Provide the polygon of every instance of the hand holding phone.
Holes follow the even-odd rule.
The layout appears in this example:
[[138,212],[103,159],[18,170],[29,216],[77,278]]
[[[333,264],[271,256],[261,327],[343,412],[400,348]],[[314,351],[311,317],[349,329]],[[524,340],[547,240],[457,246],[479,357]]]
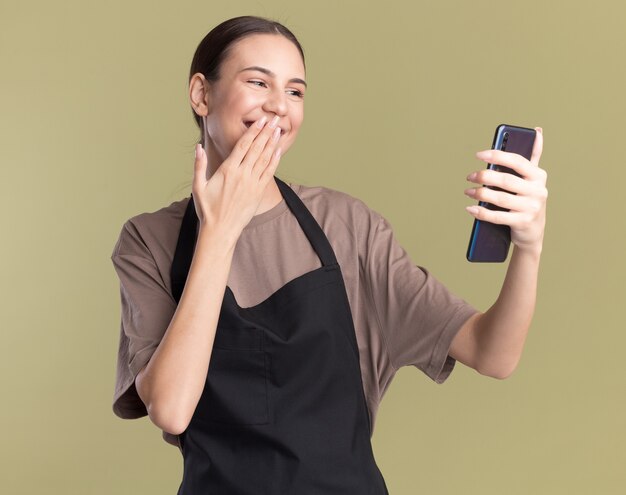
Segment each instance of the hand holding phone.
[[[466,255],[469,262],[503,262],[507,258],[511,240],[511,233],[509,225],[492,223],[475,218]],[[531,161],[536,134],[534,129],[516,126],[501,124],[496,129],[491,149],[505,151],[518,154]],[[489,163],[487,169],[508,173],[521,177],[519,173],[507,167]],[[497,206],[485,201],[479,201],[479,206],[496,211],[510,211],[505,208]],[[503,189],[493,186],[484,186],[497,191],[503,191]]]

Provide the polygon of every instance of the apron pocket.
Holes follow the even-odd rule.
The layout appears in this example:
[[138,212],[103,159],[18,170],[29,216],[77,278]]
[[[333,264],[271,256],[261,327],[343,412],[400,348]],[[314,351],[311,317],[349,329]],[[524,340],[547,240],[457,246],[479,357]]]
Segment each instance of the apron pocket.
[[195,418],[206,421],[245,425],[264,424],[269,423],[267,381],[267,354],[262,349],[263,330],[251,328],[233,329],[220,327],[217,332],[210,360],[208,373],[205,387],[194,414]]

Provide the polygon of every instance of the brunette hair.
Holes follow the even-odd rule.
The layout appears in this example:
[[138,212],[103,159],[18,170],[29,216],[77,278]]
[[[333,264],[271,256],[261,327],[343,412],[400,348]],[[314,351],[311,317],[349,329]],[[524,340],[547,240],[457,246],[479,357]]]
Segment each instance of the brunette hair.
[[[214,82],[220,78],[220,66],[227,56],[232,45],[237,41],[245,37],[255,34],[280,34],[295,44],[301,55],[303,63],[305,59],[303,49],[296,37],[288,28],[276,21],[261,17],[253,16],[239,16],[227,20],[214,27],[201,41],[194,54],[190,69],[188,83],[196,72],[202,73],[208,82]],[[195,120],[202,133],[202,118],[191,108]],[[202,136],[200,142],[204,145]]]

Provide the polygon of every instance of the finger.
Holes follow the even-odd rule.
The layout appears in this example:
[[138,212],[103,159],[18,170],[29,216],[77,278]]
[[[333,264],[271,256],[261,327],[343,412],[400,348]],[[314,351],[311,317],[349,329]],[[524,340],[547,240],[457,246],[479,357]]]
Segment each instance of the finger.
[[534,183],[506,172],[487,169],[484,169],[470,174],[467,178],[468,181],[487,186],[500,188],[511,193],[526,195],[532,194],[535,188],[535,184]]
[[193,188],[196,190],[202,185],[206,182],[207,176],[206,178],[207,163],[206,154],[200,143],[197,143],[195,149],[194,175],[192,180]]
[[259,176],[263,172],[268,165],[271,160],[281,135],[281,131],[279,127],[276,127],[270,138],[266,143],[264,148],[254,164],[250,167],[251,169],[251,174],[256,172]]
[[486,202],[505,209],[516,211],[522,211],[528,207],[528,198],[524,196],[518,196],[502,191],[498,191],[485,187],[479,187],[465,190],[465,194],[470,197],[479,201]]
[[542,153],[543,145],[543,135],[542,128],[538,127],[535,127],[536,133],[533,149],[531,154],[530,163],[538,168],[540,158]]
[[490,164],[505,166],[512,169],[518,173],[523,177],[532,180],[538,179],[540,174],[537,171],[537,166],[533,166],[530,161],[520,154],[498,150],[484,150],[475,154],[477,158]]
[[272,155],[271,159],[268,164],[262,172],[260,176],[260,182],[268,182],[273,176],[278,166],[280,159],[282,151],[280,148],[277,148]]
[[236,143],[227,161],[233,164],[233,166],[239,166],[249,150],[251,145],[259,134],[264,130],[267,120],[267,116],[264,116],[249,127]]
[[513,225],[517,222],[523,220],[524,213],[516,212],[509,212],[494,210],[490,210],[484,207],[478,205],[466,206],[466,210],[476,219],[495,224],[506,225]]
[[278,129],[277,124],[280,117],[276,115],[271,122],[267,124],[258,136],[257,135],[249,148],[245,156],[241,162],[241,166],[249,166],[252,168],[267,145],[276,129]]

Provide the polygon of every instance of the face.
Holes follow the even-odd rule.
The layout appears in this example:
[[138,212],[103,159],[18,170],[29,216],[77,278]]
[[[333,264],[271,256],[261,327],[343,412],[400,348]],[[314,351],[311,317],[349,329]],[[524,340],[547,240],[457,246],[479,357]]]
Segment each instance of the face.
[[265,115],[270,121],[275,114],[281,116],[277,126],[281,128],[281,136],[277,145],[283,155],[295,140],[304,117],[305,70],[301,56],[296,46],[282,35],[266,34],[256,34],[244,38],[231,45],[229,54],[221,64],[218,81],[209,84],[207,123],[209,154],[214,153],[221,162],[229,155],[236,142],[250,125]]

